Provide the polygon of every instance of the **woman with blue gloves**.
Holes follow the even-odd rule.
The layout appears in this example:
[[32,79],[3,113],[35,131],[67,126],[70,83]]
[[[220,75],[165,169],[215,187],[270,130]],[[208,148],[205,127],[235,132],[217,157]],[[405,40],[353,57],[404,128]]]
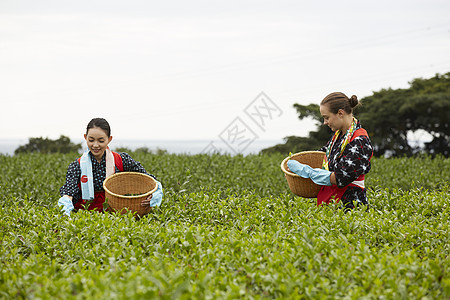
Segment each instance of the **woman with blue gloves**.
[[[66,215],[70,216],[72,210],[84,209],[102,211],[105,200],[105,193],[103,187],[103,181],[109,176],[117,172],[127,171],[144,173],[156,179],[153,175],[149,174],[140,163],[134,160],[126,153],[120,153],[112,152],[108,146],[112,139],[109,123],[104,118],[94,118],[89,122],[84,136],[88,148],[82,156],[69,165],[66,177],[66,182],[60,189],[61,198],[58,200],[58,204]],[[157,181],[158,186],[157,190],[146,199],[142,201],[141,205],[154,207],[160,205],[163,197],[163,192],[161,183]]]
[[323,163],[322,168],[312,168],[308,165],[302,164],[294,160],[289,160],[287,164],[288,168],[293,172],[304,178],[309,178],[317,184],[322,186],[317,197],[317,204],[319,205],[333,201],[341,201],[346,210],[351,209],[360,204],[368,204],[364,182],[364,176],[371,170],[371,165],[370,161],[373,154],[373,148],[366,130],[362,128],[360,123],[353,115],[353,108],[360,104],[355,94],[349,99],[345,94],[338,92],[330,94],[323,99],[320,105],[320,112],[324,119],[324,124],[329,126],[334,133],[326,145],[318,150],[326,153]]

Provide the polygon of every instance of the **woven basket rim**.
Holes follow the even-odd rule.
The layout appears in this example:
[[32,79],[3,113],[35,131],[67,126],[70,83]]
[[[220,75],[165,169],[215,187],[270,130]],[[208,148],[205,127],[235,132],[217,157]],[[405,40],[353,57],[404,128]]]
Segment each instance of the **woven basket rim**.
[[291,155],[291,156],[286,157],[281,163],[281,165],[280,165],[282,170],[285,174],[290,176],[295,177],[304,178],[297,174],[290,171],[286,170],[284,166],[286,161],[292,158],[293,157],[300,155],[309,154],[319,154],[323,155],[325,153],[321,151],[303,151]]
[[[106,178],[103,183],[103,187],[105,191],[113,196],[121,198],[130,199],[140,198],[145,196],[146,197],[153,193],[157,190],[158,186],[155,179],[152,177],[146,174],[138,172],[118,172]],[[143,194],[132,196],[127,196],[114,193],[109,190],[106,186],[107,181],[113,178],[119,176],[128,175],[130,174],[148,177],[156,183],[154,188],[148,192]]]

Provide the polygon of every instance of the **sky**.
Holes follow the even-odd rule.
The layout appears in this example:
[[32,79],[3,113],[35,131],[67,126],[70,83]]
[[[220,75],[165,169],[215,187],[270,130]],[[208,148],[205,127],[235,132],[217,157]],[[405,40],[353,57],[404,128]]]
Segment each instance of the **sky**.
[[450,0],[308,1],[264,1],[249,0],[209,1],[203,0],[181,1],[59,1],[0,0],[0,139],[26,139],[30,137],[58,138],[62,134],[74,139],[81,139],[91,118],[104,117],[110,122],[114,140],[203,140],[230,139],[245,131],[247,135],[240,146],[255,139],[278,140],[290,135],[305,136],[318,125],[312,120],[299,120],[293,104],[319,103],[329,93],[337,91],[363,98],[383,88],[406,88],[413,78],[427,78],[450,71]]

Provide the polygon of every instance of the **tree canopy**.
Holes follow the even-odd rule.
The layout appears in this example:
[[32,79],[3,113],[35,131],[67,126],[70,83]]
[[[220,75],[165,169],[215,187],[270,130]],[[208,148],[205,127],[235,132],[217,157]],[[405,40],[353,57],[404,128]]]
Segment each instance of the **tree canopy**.
[[62,135],[58,139],[52,140],[48,138],[36,137],[29,138],[29,142],[27,144],[19,146],[15,151],[15,154],[35,152],[40,153],[66,153],[77,152],[82,149],[81,143],[79,144],[72,143],[69,137]]
[[[355,116],[361,121],[362,125],[368,132],[374,148],[374,155],[378,156],[386,154],[395,156],[410,155],[422,152],[432,154],[442,154],[448,158],[449,152],[450,128],[449,124],[450,116],[450,72],[442,75],[438,74],[428,79],[418,78],[409,82],[410,87],[406,89],[383,89],[361,100],[362,105],[357,107],[354,112]],[[317,122],[317,130],[309,133],[308,137],[301,137],[291,136],[285,137],[285,143],[262,150],[263,153],[278,152],[286,153],[312,150],[316,150],[325,144],[330,137],[330,132],[327,126],[322,125],[319,104],[302,105],[294,104],[301,120],[308,117]],[[432,140],[422,147],[415,145],[408,140],[408,133],[418,130],[423,130],[432,136]]]

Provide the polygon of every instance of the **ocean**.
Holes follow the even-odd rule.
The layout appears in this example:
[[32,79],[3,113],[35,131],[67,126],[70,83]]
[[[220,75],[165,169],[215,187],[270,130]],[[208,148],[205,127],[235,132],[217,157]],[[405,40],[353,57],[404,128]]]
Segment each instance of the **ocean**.
[[[283,140],[261,140],[257,139],[253,140],[233,141],[225,141],[217,139],[218,140],[113,140],[110,145],[110,149],[114,150],[118,148],[126,148],[131,150],[135,150],[141,147],[145,147],[153,151],[160,149],[166,150],[170,153],[177,154],[188,154],[213,153],[215,152],[224,154],[227,153],[232,155],[239,154],[247,155],[250,154],[256,154],[263,149],[270,147],[283,142]],[[13,155],[15,150],[21,145],[24,145],[28,143],[28,139],[0,139],[0,154],[9,155]],[[82,143],[84,150],[85,148],[85,143],[81,140],[71,140],[75,143]]]

